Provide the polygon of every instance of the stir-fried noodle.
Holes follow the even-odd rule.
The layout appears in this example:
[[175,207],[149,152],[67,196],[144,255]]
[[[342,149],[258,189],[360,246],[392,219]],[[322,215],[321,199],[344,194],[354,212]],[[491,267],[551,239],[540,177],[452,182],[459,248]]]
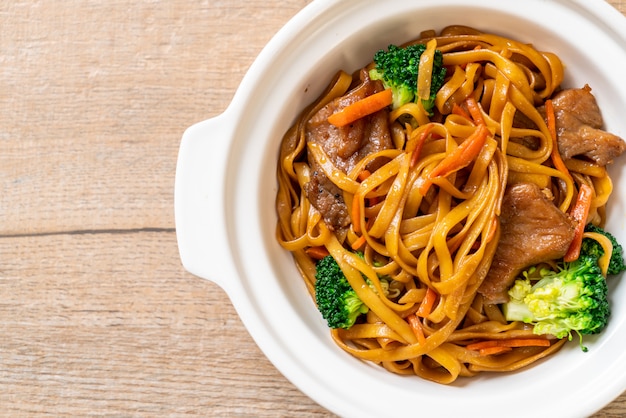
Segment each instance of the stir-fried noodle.
[[[441,383],[451,383],[461,376],[472,376],[482,371],[514,371],[558,351],[566,339],[547,338],[546,346],[518,346],[496,355],[487,355],[474,344],[484,341],[536,338],[528,324],[506,321],[498,304],[488,303],[478,290],[487,274],[500,239],[500,212],[506,186],[518,182],[534,183],[551,194],[550,198],[561,211],[568,212],[582,184],[592,187],[594,197],[588,218],[601,225],[612,186],[605,168],[586,160],[567,161],[566,166],[555,164],[554,141],[542,105],[560,89],[564,70],[558,56],[510,39],[461,27],[448,27],[440,33],[427,32],[411,43],[426,43],[434,38],[448,72],[444,84],[435,97],[435,108],[429,114],[418,99],[386,113],[392,146],[373,148],[360,159],[338,168],[325,146],[309,138],[314,116],[330,103],[363,83],[363,72],[339,72],[322,95],[301,113],[281,143],[277,175],[279,188],[276,203],[278,218],[277,237],[283,247],[291,252],[313,298],[315,290],[316,263],[325,253],[333,256],[353,289],[370,310],[353,327],[330,330],[333,338],[342,349],[361,359],[374,362],[397,374],[413,374]],[[347,225],[332,225],[312,203],[305,190],[319,171],[340,190],[339,200],[345,202]],[[388,278],[388,288],[384,290],[380,277]],[[463,151],[472,155],[471,161],[464,161]],[[458,161],[443,161],[455,153]],[[472,140],[479,151],[471,154]]]

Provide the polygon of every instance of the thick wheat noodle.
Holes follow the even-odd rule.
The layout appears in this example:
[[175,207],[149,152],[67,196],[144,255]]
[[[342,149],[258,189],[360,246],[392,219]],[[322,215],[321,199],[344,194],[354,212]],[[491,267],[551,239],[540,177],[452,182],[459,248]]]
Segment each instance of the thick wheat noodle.
[[[306,143],[305,128],[310,117],[332,100],[345,94],[357,80],[343,71],[338,73],[324,93],[302,113],[282,140],[277,170],[278,188],[276,203],[278,217],[277,238],[283,247],[291,252],[310,293],[314,296],[315,262],[305,251],[310,247],[324,247],[335,258],[351,285],[371,311],[350,329],[333,329],[330,334],[338,346],[358,358],[376,363],[394,373],[413,374],[444,384],[452,383],[460,376],[471,376],[484,371],[506,372],[526,366],[557,351],[565,340],[553,340],[550,347],[520,347],[499,355],[482,355],[465,347],[475,341],[533,337],[532,329],[520,323],[506,323],[498,306],[485,304],[477,291],[488,271],[500,236],[498,217],[505,187],[512,180],[534,181],[550,188],[560,209],[567,212],[580,182],[591,184],[596,194],[589,218],[601,222],[612,184],[605,169],[588,162],[567,162],[573,181],[550,165],[552,147],[549,131],[538,107],[558,89],[563,79],[563,66],[555,54],[542,52],[527,44],[461,27],[449,27],[435,38],[450,74],[434,100],[439,118],[432,119],[419,103],[410,103],[390,112],[390,119],[396,148],[368,156],[347,173],[334,166],[320,145]],[[444,178],[434,178],[426,196],[420,193],[420,187],[434,167],[476,129],[474,121],[452,112],[454,105],[462,105],[468,96],[476,98],[489,133],[485,146],[470,166]],[[341,190],[350,213],[358,218],[345,230],[333,231],[325,224],[321,215],[307,199],[304,187],[312,175],[306,156],[317,161],[319,166]],[[417,310],[429,287],[437,292],[437,301],[426,318],[419,318],[425,337],[421,344],[406,319]],[[536,128],[514,128],[514,116],[518,112],[534,123]],[[367,164],[375,159],[386,162],[363,180],[359,176]],[[357,256],[350,247],[363,234],[365,241],[361,256]],[[382,275],[391,279],[391,295],[386,297],[379,281]],[[412,154],[426,128],[429,133],[416,161]],[[529,149],[520,138],[534,138],[537,146]],[[433,38],[411,41],[424,43]]]

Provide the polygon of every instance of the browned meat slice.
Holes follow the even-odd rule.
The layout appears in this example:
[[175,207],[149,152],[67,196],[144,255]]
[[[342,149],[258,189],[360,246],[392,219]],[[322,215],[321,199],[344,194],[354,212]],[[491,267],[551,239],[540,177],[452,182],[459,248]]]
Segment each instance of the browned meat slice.
[[626,142],[620,137],[602,130],[603,120],[598,106],[589,86],[583,88],[563,90],[554,96],[553,101],[556,119],[557,134],[559,151],[564,158],[571,158],[577,156],[583,156],[593,161],[600,166],[604,166],[611,162],[626,150]]
[[[513,127],[517,128],[526,129],[537,130],[538,128],[536,124],[529,118],[521,112],[517,111],[519,112],[515,112],[513,122]],[[529,136],[519,137],[511,136],[509,141],[517,143],[526,147],[532,150],[536,150],[539,148],[540,142],[538,137],[533,137]]]
[[[321,109],[306,123],[306,140],[320,145],[334,165],[347,174],[361,159],[372,153],[392,147],[392,143],[388,119],[388,111],[385,109],[358,120],[348,126],[337,128],[326,121],[330,115],[359,100],[383,89],[382,84],[378,81],[371,81],[366,70],[362,70],[360,74],[360,83],[342,97],[337,98]],[[328,227],[332,229],[340,229],[350,224],[350,215],[339,188],[332,183],[319,168],[313,158],[309,158],[309,163],[312,169],[311,181],[305,185],[305,191],[310,202],[321,212]],[[375,161],[366,168],[373,170],[377,168]]]
[[501,231],[500,240],[489,271],[479,290],[488,303],[503,303],[508,301],[508,290],[516,278],[525,268],[542,262],[560,258],[564,256],[573,238],[576,224],[568,215],[564,213],[551,202],[537,185],[533,183],[518,183],[509,187],[505,193],[502,204],[502,209],[500,217]]
[[312,174],[310,182],[305,185],[305,191],[309,200],[322,215],[325,223],[332,230],[343,228],[350,224],[350,214],[343,198],[341,190],[334,184],[319,170],[314,170]]

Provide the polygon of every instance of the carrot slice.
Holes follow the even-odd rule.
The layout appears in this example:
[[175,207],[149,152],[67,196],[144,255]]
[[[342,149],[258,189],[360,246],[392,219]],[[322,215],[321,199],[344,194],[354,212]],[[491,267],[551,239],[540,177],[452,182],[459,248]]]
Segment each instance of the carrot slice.
[[410,314],[407,318],[407,320],[411,329],[415,335],[420,345],[424,345],[426,343],[426,339],[420,319],[414,314]]
[[506,347],[510,348],[519,347],[528,347],[533,346],[544,347],[548,347],[551,345],[550,341],[544,338],[514,338],[512,339],[492,340],[488,340],[475,343],[469,344],[465,347],[469,350],[478,351],[495,347]]
[[466,98],[466,104],[469,112],[472,118],[477,125],[482,125],[486,126],[486,123],[478,105],[474,97],[470,96]]
[[499,223],[498,218],[494,216],[489,227],[488,236],[487,234],[486,241],[487,243],[491,242],[494,237],[495,237],[497,229],[499,225]]
[[569,262],[576,260],[579,256],[585,227],[587,222],[587,218],[591,207],[591,203],[593,199],[593,189],[588,185],[583,183],[580,187],[576,201],[570,211],[570,215],[577,223],[573,239],[564,257],[564,261]]
[[478,156],[486,141],[489,131],[485,125],[479,125],[476,130],[455,149],[441,160],[437,166],[430,172],[428,176],[431,180],[436,177],[445,177],[461,169],[466,167]]
[[452,112],[453,114],[461,116],[471,121],[472,119],[470,115],[460,106],[456,103],[453,104]]
[[328,122],[337,127],[343,127],[357,120],[374,113],[392,104],[392,93],[391,89],[387,89],[371,95],[357,101],[345,107],[341,110],[332,114],[328,118]]
[[372,173],[368,170],[362,170],[358,175],[357,177],[359,181],[363,181],[368,178],[371,174]]
[[366,239],[365,235],[363,235],[358,238],[352,243],[351,248],[356,251],[357,250],[359,249],[365,244],[366,240]]
[[416,313],[417,316],[424,317],[428,316],[431,313],[437,298],[437,293],[433,289],[429,287],[426,292],[424,299],[422,300],[418,309]]
[[551,158],[555,168],[563,173],[571,179],[571,175],[568,169],[563,161],[558,148],[557,136],[556,127],[556,118],[553,104],[552,100],[548,99],[545,103],[545,107],[547,122],[548,129],[550,133],[551,137],[552,147]]
[[318,260],[320,260],[329,254],[328,250],[324,247],[322,246],[318,246],[316,247],[310,247],[305,250],[306,253],[312,258]]
[[418,161],[423,147],[434,125],[429,123],[426,128],[422,132],[420,136],[417,141],[415,148],[414,148],[411,156],[410,167],[414,168]]

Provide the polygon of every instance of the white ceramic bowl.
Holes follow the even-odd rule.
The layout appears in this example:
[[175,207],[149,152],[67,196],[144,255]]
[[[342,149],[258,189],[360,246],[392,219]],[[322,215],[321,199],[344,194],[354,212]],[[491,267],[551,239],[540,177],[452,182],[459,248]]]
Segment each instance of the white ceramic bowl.
[[[316,98],[339,68],[351,71],[368,63],[376,50],[414,38],[424,29],[438,29],[451,24],[465,24],[534,44],[540,49],[556,52],[566,65],[565,86],[579,87],[589,82],[602,110],[608,130],[626,138],[626,19],[608,4],[597,0],[419,0],[317,0],[300,12],[272,39],[251,67],[227,110],[220,116],[191,126],[184,134],[180,148],[175,187],[175,213],[179,248],[184,267],[194,275],[214,281],[225,289],[247,329],[268,358],[298,388],[326,408],[342,416],[377,417],[405,414],[427,416],[588,416],[619,396],[626,388],[626,283],[611,278],[612,319],[607,329],[597,337],[585,339],[590,351],[584,354],[573,342],[550,359],[518,373],[482,375],[445,386],[412,377],[401,377],[349,356],[333,344],[326,326],[307,293],[291,258],[275,241],[275,169],[280,138],[302,108]],[[626,244],[626,182],[623,157],[611,168],[616,187],[610,206],[608,229]]]

